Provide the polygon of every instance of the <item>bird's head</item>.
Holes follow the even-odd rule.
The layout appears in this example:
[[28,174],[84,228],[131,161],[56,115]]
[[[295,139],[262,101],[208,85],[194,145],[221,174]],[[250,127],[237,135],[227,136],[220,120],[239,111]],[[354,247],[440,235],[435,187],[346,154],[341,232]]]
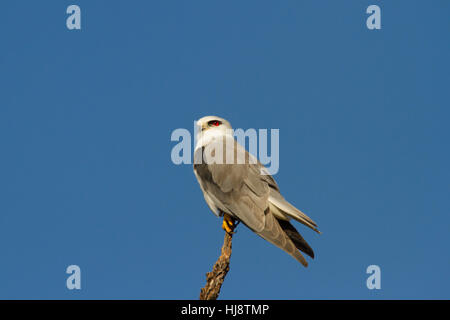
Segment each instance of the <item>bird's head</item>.
[[220,117],[216,116],[205,116],[198,120],[197,121],[197,126],[198,132],[200,132],[204,133],[207,131],[212,130],[216,131],[217,130],[223,131],[224,135],[225,134],[227,130],[232,130],[230,123],[226,120]]
[[232,135],[232,128],[229,122],[221,117],[215,116],[206,116],[196,121],[197,129],[197,141],[201,141],[201,146],[215,136]]

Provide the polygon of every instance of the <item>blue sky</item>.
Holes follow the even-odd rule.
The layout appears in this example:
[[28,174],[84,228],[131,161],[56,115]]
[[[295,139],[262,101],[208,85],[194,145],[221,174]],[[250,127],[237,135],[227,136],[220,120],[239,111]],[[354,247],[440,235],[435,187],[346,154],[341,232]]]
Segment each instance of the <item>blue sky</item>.
[[[197,1],[8,1],[0,4],[0,298],[65,299],[197,299],[206,274],[218,256],[223,237],[221,222],[208,210],[190,165],[172,164],[170,133],[177,128],[192,129],[193,120],[212,113],[228,119],[235,128],[280,128],[280,169],[275,177],[286,198],[318,222],[322,236],[296,225],[317,254],[306,270],[297,261],[240,225],[234,240],[231,267],[220,297],[226,299],[450,299],[449,212],[449,153],[450,47],[450,2],[446,1]],[[382,29],[373,31],[366,29],[366,7],[377,3],[382,9]],[[78,3],[82,12],[82,30],[69,31],[66,27],[66,7]],[[82,290],[66,289],[66,266],[79,264],[82,274]],[[381,290],[367,290],[365,269],[373,263],[381,267]]]

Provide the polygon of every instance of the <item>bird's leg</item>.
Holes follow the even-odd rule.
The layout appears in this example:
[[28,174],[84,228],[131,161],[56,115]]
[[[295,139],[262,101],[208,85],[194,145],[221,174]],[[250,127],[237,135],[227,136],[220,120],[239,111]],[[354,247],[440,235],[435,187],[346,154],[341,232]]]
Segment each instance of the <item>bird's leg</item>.
[[237,224],[235,223],[235,219],[230,215],[226,213],[224,213],[223,216],[223,221],[222,228],[228,233],[234,234],[233,233],[235,232],[233,232]]

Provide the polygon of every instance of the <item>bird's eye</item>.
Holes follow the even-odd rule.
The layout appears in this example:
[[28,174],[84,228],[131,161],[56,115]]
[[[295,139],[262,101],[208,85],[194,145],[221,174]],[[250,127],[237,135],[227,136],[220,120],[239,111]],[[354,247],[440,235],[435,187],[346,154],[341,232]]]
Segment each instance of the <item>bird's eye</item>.
[[220,121],[216,120],[212,120],[208,122],[208,125],[211,127],[216,126],[216,127],[220,125],[221,123]]

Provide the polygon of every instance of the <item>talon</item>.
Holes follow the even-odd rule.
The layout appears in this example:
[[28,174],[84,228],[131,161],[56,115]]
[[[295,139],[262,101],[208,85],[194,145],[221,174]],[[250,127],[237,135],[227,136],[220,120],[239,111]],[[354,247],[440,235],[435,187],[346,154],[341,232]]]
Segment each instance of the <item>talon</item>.
[[233,230],[234,230],[236,226],[235,221],[229,214],[224,213],[223,223],[222,224],[222,228],[228,233],[234,234]]

